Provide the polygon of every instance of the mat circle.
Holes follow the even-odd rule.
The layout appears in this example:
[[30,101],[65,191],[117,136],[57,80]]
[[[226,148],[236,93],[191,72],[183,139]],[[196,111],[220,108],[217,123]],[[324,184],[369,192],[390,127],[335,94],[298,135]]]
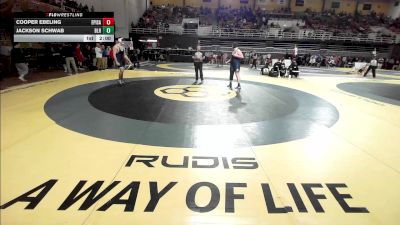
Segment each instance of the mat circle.
[[[262,86],[250,83],[246,85],[247,91],[241,95],[235,91],[230,90],[222,80],[207,80],[207,84],[201,86],[197,85],[183,84],[191,81],[187,79],[175,78],[163,79],[137,80],[133,82],[129,82],[123,86],[111,85],[100,88],[90,93],[88,99],[91,105],[100,111],[127,118],[144,121],[171,124],[194,125],[216,125],[239,124],[267,121],[280,118],[293,113],[298,107],[296,99],[288,93],[274,88]],[[168,90],[171,94],[160,95],[161,90]],[[183,97],[181,94],[187,94]],[[199,92],[202,88],[203,92]],[[208,92],[204,91],[207,88]]]
[[[46,102],[44,109],[47,115],[58,124],[63,127],[86,135],[109,140],[129,143],[171,147],[197,147],[205,141],[225,143],[229,142],[230,146],[243,147],[281,143],[306,137],[314,133],[332,126],[339,119],[339,113],[333,105],[316,96],[297,90],[270,84],[246,81],[242,82],[243,90],[232,98],[219,101],[193,102],[179,101],[162,98],[153,93],[155,89],[173,85],[190,85],[192,79],[188,78],[166,77],[127,79],[126,86],[120,87],[113,81],[105,81],[81,85],[63,91],[53,96]],[[226,87],[226,80],[218,79],[208,79],[206,85],[222,87]]]
[[395,105],[400,105],[400,85],[398,84],[381,83],[361,82],[350,82],[346,83],[342,83],[337,85],[338,88],[344,91],[361,96],[367,98],[378,101]]

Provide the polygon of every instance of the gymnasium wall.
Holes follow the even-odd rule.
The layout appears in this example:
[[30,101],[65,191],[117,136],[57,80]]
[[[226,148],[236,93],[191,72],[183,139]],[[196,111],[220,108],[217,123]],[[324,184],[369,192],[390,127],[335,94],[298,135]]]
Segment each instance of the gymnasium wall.
[[201,6],[209,8],[218,8],[218,0],[210,0],[206,2],[204,2],[201,0],[185,0],[185,4],[188,6],[200,8]]
[[291,10],[295,12],[302,12],[306,10],[307,8],[311,10],[316,12],[320,12],[322,8],[322,0],[304,0],[304,6],[296,6],[296,0],[292,0],[291,3]]
[[183,6],[184,3],[187,6],[196,7],[198,8],[202,6],[205,7],[210,8],[214,8],[212,9],[218,8],[219,1],[220,1],[221,6],[225,6],[229,7],[230,6],[233,8],[240,8],[241,6],[252,7],[253,7],[254,3],[254,1],[258,1],[259,0],[152,0],[153,5],[165,5],[170,4],[177,6]]
[[152,0],[150,1],[154,4],[152,5],[168,5],[168,4],[176,6],[183,6],[183,0]]
[[92,5],[96,12],[114,12],[115,24],[115,36],[117,37],[121,36],[122,37],[128,37],[130,30],[131,26],[130,26],[132,22],[137,23],[140,17],[145,13],[146,7],[150,5],[150,0],[139,0],[141,1],[133,0],[120,0],[116,1],[106,0],[76,0],[77,3],[82,3],[83,5],[87,4],[90,9]]
[[221,6],[225,6],[227,7],[231,6],[233,8],[241,8],[239,7],[244,6],[252,8],[255,0],[221,0]]
[[[325,9],[326,10],[335,10],[336,13],[340,13],[340,12],[353,14],[355,11],[356,5],[356,1],[354,0],[326,0]],[[332,8],[332,3],[334,3],[335,2],[340,2],[339,7],[340,8]]]
[[[256,0],[256,8],[260,7],[259,8],[261,9],[270,11],[283,8],[288,8],[289,0]],[[291,0],[293,1],[295,0]]]
[[160,41],[160,47],[164,47],[166,48],[170,47],[173,48],[176,46],[179,48],[187,49],[191,46],[194,50],[195,49],[198,43],[198,37],[196,36],[191,36],[171,35],[163,35],[161,40]]
[[[364,15],[368,14],[372,11],[373,11],[379,14],[383,12],[386,16],[388,14],[390,10],[394,3],[393,2],[395,1],[387,0],[372,0],[374,1],[368,0],[360,0],[360,3],[358,7],[358,11],[359,13]],[[364,3],[365,4],[371,4],[371,10],[363,10]]]
[[[259,8],[270,11],[283,8],[287,8],[290,4],[292,11],[297,12],[302,12],[308,9],[313,11],[320,12],[323,5],[323,0],[304,0],[304,6],[296,6],[296,0],[151,0],[154,5],[172,4],[176,6],[183,6],[183,4],[194,7],[200,7],[217,8],[220,1],[221,6],[229,6],[233,8],[239,8],[242,6]],[[399,0],[361,0],[357,10],[362,14],[368,14],[372,11],[385,14],[397,18],[400,14],[400,6],[395,7],[394,3]],[[342,12],[347,13],[354,13],[356,6],[356,0],[326,0],[324,9],[329,10],[334,9],[338,13]],[[371,3],[371,10],[362,10],[365,3]],[[339,7],[337,8],[332,8],[332,2],[340,2]]]

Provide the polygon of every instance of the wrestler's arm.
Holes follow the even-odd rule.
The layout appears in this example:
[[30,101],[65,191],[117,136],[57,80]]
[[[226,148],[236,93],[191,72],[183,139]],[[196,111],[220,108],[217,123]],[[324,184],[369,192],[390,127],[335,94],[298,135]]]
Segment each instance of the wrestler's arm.
[[133,64],[132,63],[129,58],[126,54],[126,52],[124,52],[124,58],[129,64]]
[[231,62],[233,56],[231,56],[226,62],[227,64]]
[[118,47],[115,45],[113,48],[113,57],[117,66],[121,65],[120,64],[118,61],[116,56],[117,52],[118,51],[119,51]]

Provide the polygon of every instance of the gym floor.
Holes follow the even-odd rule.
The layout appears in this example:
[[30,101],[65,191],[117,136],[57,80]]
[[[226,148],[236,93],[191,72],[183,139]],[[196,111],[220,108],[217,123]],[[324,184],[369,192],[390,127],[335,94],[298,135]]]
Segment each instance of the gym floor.
[[93,71],[65,77],[17,86],[1,91],[1,225],[38,224],[42,225],[65,224],[104,225],[114,224],[173,225],[185,224],[194,225],[214,224],[223,225],[339,225],[398,225],[400,219],[400,72],[379,70],[374,80],[371,74],[364,78],[346,69],[324,68],[300,68],[300,78],[277,78],[260,75],[260,71],[241,66],[241,91],[228,89],[229,66],[204,65],[205,82],[201,85],[194,85],[193,63],[172,63],[151,65],[132,71],[125,71],[126,84],[121,87],[116,84],[117,70]]

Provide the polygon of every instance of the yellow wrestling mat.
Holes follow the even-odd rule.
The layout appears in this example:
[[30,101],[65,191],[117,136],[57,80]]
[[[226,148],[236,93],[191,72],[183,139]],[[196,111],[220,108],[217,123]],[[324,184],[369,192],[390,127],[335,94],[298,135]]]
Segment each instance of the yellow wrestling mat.
[[[295,132],[305,134],[288,141],[268,140],[269,134],[251,127],[254,121],[248,121],[250,132],[246,132],[246,137],[254,143],[265,137],[265,143],[241,146],[234,144],[242,134],[235,136],[236,128],[224,122],[216,122],[210,130],[204,123],[180,133],[164,126],[168,122],[159,122],[151,137],[149,127],[144,125],[148,136],[135,137],[128,133],[125,140],[104,138],[89,133],[101,130],[103,136],[112,135],[118,127],[127,126],[142,133],[141,124],[130,125],[119,121],[123,116],[114,116],[115,120],[108,121],[107,113],[103,113],[95,125],[90,122],[97,108],[93,106],[87,117],[78,120],[85,131],[81,133],[63,123],[88,108],[73,107],[72,100],[81,99],[85,105],[88,99],[93,105],[97,104],[93,95],[86,97],[80,91],[85,85],[94,83],[93,90],[106,88],[115,84],[116,70],[90,72],[49,81],[17,87],[1,92],[1,225],[35,224],[40,225],[69,224],[98,225],[134,224],[139,225],[202,225],[206,224],[235,225],[399,225],[400,218],[400,106],[350,93],[336,87],[341,83],[358,82],[356,78],[340,78],[306,77],[298,79],[283,79],[251,75],[243,76],[244,82],[241,95],[251,92],[250,85],[268,85],[308,96],[316,96],[336,108],[338,117],[327,126],[319,125],[306,130],[297,129],[300,125],[287,130],[288,134]],[[125,71],[126,78],[132,78],[132,83],[147,82],[147,78],[165,81],[164,87],[183,88],[170,79],[187,79],[193,81],[192,74],[169,72]],[[244,108],[263,100],[281,97],[265,92],[261,90],[242,103]],[[236,109],[227,107],[225,111],[212,108],[207,111],[199,111],[199,117],[212,114],[220,118],[235,115]],[[216,86],[220,80],[226,89],[227,70],[222,73],[206,74],[206,80],[215,78]],[[152,96],[156,102],[162,99],[170,104],[199,104],[195,102],[177,101],[161,97],[167,93]],[[315,120],[324,119],[328,114],[323,107],[307,108],[316,115]],[[365,79],[366,83],[376,83],[400,85],[400,80]],[[176,146],[149,145],[145,143],[168,143],[170,136],[176,136]],[[226,93],[230,95],[216,100],[228,102],[237,98],[236,94]],[[191,123],[190,117],[184,124],[172,123],[183,127]],[[98,102],[108,104],[111,100],[104,97]],[[109,81],[108,85],[96,87],[97,83]],[[154,109],[149,106],[144,114],[150,114]],[[157,89],[146,84],[152,94]],[[196,147],[190,147],[187,141],[194,141]],[[293,114],[281,116],[283,122]],[[77,90],[72,94],[63,91],[71,89]],[[61,101],[51,103],[56,95]],[[57,111],[57,115],[49,116],[51,110]],[[173,120],[167,115],[159,120]],[[263,109],[266,113],[272,109],[267,106]],[[132,102],[137,100],[132,96],[128,96]],[[279,115],[269,119],[275,122]],[[295,120],[301,124],[301,115]],[[290,112],[295,113],[300,108],[295,108]],[[138,85],[134,90],[143,91]],[[173,107],[171,112],[180,113]],[[276,127],[269,127],[272,133]]]

